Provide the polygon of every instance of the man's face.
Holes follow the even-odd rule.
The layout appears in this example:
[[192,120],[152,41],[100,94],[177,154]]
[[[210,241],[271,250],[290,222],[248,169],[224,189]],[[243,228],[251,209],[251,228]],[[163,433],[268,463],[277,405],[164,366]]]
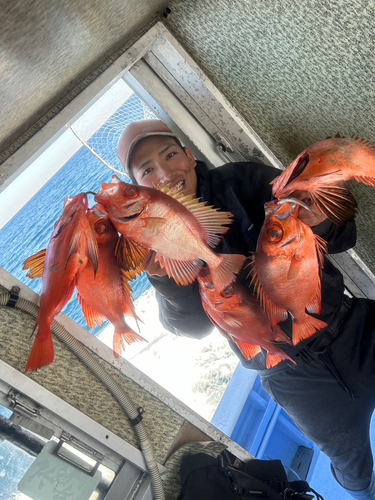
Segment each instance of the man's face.
[[191,152],[185,147],[185,151],[177,144],[173,137],[165,136],[152,136],[141,140],[134,148],[131,155],[131,163],[130,167],[135,179],[140,186],[152,187],[160,185],[162,187],[170,183],[172,187],[179,186],[179,190],[183,191],[187,194],[196,194],[197,186],[197,179],[195,170],[196,162]]

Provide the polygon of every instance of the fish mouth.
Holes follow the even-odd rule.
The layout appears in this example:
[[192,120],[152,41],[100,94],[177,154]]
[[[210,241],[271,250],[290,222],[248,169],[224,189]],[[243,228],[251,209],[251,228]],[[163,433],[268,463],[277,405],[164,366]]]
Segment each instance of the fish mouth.
[[[125,223],[134,220],[138,218],[144,213],[145,209],[145,207],[143,207],[140,212],[137,212],[131,215],[122,217],[117,217],[113,219],[118,222]],[[136,202],[133,203],[128,205],[127,208],[128,208],[136,204]]]
[[309,162],[310,158],[308,152],[306,152],[301,155],[288,180],[285,186],[283,187],[285,187],[298,177],[298,176],[302,174]]

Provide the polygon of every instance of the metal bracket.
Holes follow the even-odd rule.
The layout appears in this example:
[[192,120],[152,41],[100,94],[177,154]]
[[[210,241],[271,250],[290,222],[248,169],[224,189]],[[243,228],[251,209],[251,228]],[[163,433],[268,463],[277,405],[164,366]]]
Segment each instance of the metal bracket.
[[30,400],[13,389],[12,389],[7,393],[7,398],[13,410],[18,413],[25,416],[30,418],[40,416],[40,406]]
[[[63,433],[60,440],[55,448],[53,450],[51,454],[66,462],[89,475],[89,476],[93,477],[97,471],[99,467],[104,456],[95,451],[91,449],[91,455],[98,455],[98,459],[93,467],[89,469],[83,465],[80,464],[71,458],[72,454],[71,450],[67,450],[70,456],[63,453],[63,445],[66,444],[71,445],[72,448],[89,448],[80,441],[78,446],[78,440],[66,433]],[[74,443],[77,446],[73,446],[73,441]],[[69,438],[66,436],[70,436]]]
[[8,302],[5,305],[11,308],[15,308],[16,305],[19,298],[20,287],[16,286],[13,286],[10,292],[9,291],[10,295]]
[[229,142],[225,137],[218,133],[214,133],[213,138],[215,139],[218,151],[221,153],[233,153],[234,151],[232,146]]

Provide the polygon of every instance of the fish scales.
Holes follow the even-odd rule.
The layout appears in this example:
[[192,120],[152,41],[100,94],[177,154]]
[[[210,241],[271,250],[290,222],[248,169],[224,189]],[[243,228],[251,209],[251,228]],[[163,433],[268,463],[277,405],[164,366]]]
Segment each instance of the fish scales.
[[114,176],[110,184],[102,184],[101,188],[95,197],[96,201],[105,206],[109,216],[117,230],[133,242],[156,252],[156,260],[178,284],[185,285],[192,283],[195,279],[203,263],[207,263],[212,271],[213,277],[217,286],[222,289],[233,281],[245,261],[245,257],[241,255],[216,254],[211,248],[219,241],[222,234],[228,231],[227,225],[231,222],[231,214],[226,212],[220,212],[190,197],[164,187],[164,191],[125,183]]
[[293,318],[293,331],[292,338],[294,345],[310,337],[328,325],[324,322],[306,313],[306,309],[312,313],[321,314],[321,267],[323,260],[322,253],[325,248],[325,244],[323,240],[313,234],[311,228],[298,219],[298,208],[289,203],[278,205],[277,201],[266,203],[266,217],[258,239],[257,249],[251,266],[252,282],[255,286],[258,297],[270,318],[272,327],[287,318],[289,312]]
[[213,323],[224,336],[234,341],[247,359],[251,359],[260,353],[262,348],[267,351],[266,367],[270,368],[285,360],[295,363],[275,342],[282,342],[290,344],[290,340],[277,325],[273,330],[270,321],[254,295],[248,290],[238,283],[234,283],[221,292],[216,290],[208,268],[203,268],[198,276],[199,288],[203,306],[206,313]]

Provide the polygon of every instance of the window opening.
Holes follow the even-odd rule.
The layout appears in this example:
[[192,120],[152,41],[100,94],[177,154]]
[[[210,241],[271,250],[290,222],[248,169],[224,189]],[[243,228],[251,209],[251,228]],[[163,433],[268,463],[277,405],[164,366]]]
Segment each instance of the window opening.
[[[31,499],[28,495],[21,493],[18,489],[18,485],[48,441],[47,439],[19,425],[14,425],[11,419],[13,412],[7,408],[0,405],[0,490],[0,499],[25,500]],[[90,497],[90,500],[103,500],[109,489],[116,475],[114,471],[100,463],[98,470],[101,474],[101,478],[97,487]],[[63,448],[80,459],[85,468],[90,469],[96,463],[92,458],[68,444],[64,444]],[[59,439],[52,435],[51,440],[58,444]]]
[[[109,182],[113,174],[103,162],[120,171],[122,167],[116,153],[118,140],[126,125],[135,120],[153,118],[162,118],[193,152],[195,157],[207,162],[211,167],[225,163],[226,159],[216,151],[216,143],[208,134],[204,141],[212,150],[207,158],[147,91],[133,76],[128,73],[116,83],[78,119],[74,121],[49,149],[53,151],[47,158],[58,159],[63,155],[70,156],[61,167],[0,231],[0,266],[40,295],[41,289],[41,279],[30,280],[21,266],[27,257],[46,247],[55,222],[61,213],[64,199],[82,191],[97,191],[102,182]],[[158,319],[158,308],[153,291],[145,273],[131,283],[137,313],[143,321],[140,334],[148,340],[148,344],[139,342],[126,347],[124,357],[142,371],[208,420],[210,420],[238,362],[224,338],[216,332],[198,343],[194,339],[178,338],[163,329]],[[62,311],[81,326],[112,348],[114,329],[108,321],[92,329],[88,327],[75,294]],[[129,326],[138,332],[137,326],[131,317],[126,319]],[[190,114],[186,120],[193,129],[195,120]],[[178,113],[188,113],[180,103]],[[42,170],[42,177],[50,166],[48,162]],[[163,103],[169,98],[163,90]],[[31,165],[28,170],[37,170],[37,166]],[[95,204],[90,194],[90,205]],[[170,377],[172,370],[177,376]],[[200,141],[204,135],[200,130]],[[45,161],[42,157],[36,163]],[[13,246],[17,251],[9,251]]]

